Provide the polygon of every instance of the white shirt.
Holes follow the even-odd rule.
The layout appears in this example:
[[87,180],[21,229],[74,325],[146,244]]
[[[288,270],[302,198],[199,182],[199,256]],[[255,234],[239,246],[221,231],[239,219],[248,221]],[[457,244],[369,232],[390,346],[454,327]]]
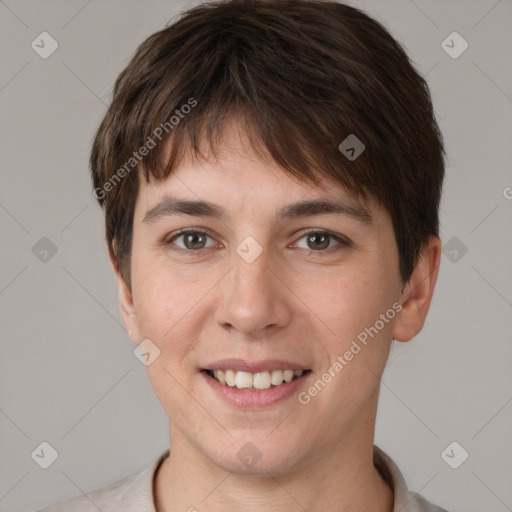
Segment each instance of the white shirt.
[[[154,477],[160,465],[169,455],[169,448],[157,458],[154,462],[139,473],[126,477],[106,487],[101,488],[84,495],[57,503],[35,512],[98,512],[98,508],[103,512],[156,512],[153,490]],[[419,495],[408,491],[404,478],[392,459],[376,446],[374,446],[374,464],[394,492],[394,503],[393,512],[447,512],[447,511],[431,503]]]

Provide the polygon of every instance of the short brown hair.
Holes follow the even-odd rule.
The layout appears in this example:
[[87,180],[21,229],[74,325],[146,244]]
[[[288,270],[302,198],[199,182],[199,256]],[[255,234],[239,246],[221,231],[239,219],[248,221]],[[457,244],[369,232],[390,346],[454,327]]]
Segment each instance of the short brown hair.
[[[257,150],[262,148],[288,174],[315,185],[323,178],[333,179],[357,196],[371,195],[390,212],[398,247],[400,271],[404,283],[408,281],[423,247],[430,235],[438,235],[438,211],[444,173],[444,147],[425,80],[416,72],[401,45],[380,24],[360,10],[338,2],[319,0],[222,0],[201,4],[183,13],[179,20],[144,40],[114,85],[113,100],[95,136],[90,159],[94,194],[105,211],[106,240],[127,285],[131,288],[130,267],[133,218],[140,173],[146,179],[165,180],[184,156],[186,150],[197,156],[206,142],[213,151],[228,117],[236,114]],[[364,152],[352,162],[337,147],[352,133],[366,146]],[[152,148],[149,143],[157,134],[162,135]],[[164,146],[170,153],[163,163]]]

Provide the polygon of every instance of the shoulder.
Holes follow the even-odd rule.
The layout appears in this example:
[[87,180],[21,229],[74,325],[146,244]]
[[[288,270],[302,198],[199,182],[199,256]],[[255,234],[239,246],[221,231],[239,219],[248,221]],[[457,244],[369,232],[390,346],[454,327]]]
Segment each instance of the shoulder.
[[35,512],[98,512],[98,508],[104,512],[113,512],[119,510],[125,500],[126,495],[130,488],[133,488],[134,480],[138,475],[131,475],[103,488],[97,489],[81,496],[58,502]]
[[420,494],[409,491],[404,478],[402,474],[392,459],[378,447],[374,445],[374,464],[384,480],[386,481],[393,491],[394,497],[394,507],[393,512],[449,512],[444,509],[435,505],[424,498]]
[[409,492],[408,495],[410,500],[408,506],[404,511],[419,512],[448,512],[447,510],[436,505],[427,500],[418,494]]
[[98,512],[99,509],[103,512],[155,512],[154,504],[153,485],[154,477],[160,465],[169,454],[169,448],[158,457],[148,466],[138,473],[123,478],[105,487],[100,488],[86,494],[73,498],[58,502],[34,512]]

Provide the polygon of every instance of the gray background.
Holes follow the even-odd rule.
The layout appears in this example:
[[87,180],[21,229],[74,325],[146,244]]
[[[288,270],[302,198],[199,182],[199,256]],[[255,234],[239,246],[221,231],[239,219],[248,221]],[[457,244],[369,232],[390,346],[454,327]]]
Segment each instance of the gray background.
[[[24,1],[0,0],[1,67],[0,72],[0,132],[1,156],[0,223],[2,237],[0,285],[1,350],[0,421],[0,508],[15,511],[29,510],[103,486],[143,468],[168,447],[168,420],[154,396],[143,365],[133,356],[133,346],[122,323],[114,278],[107,257],[101,212],[92,195],[87,162],[92,135],[105,111],[115,79],[139,44],[189,4],[177,1]],[[510,264],[512,249],[512,119],[512,2],[508,0],[454,1],[398,0],[352,2],[381,20],[403,44],[428,81],[448,152],[447,175],[441,212],[444,253],[434,301],[424,330],[413,342],[394,346],[383,382],[375,441],[398,463],[411,488],[453,512],[500,512],[512,509],[512,375],[512,272]],[[447,466],[440,453],[455,440],[470,454],[458,470]],[[42,59],[30,46],[42,31],[48,31],[60,46],[48,59]],[[44,471],[30,455],[45,440],[58,451],[59,458]],[[455,30],[469,43],[469,48],[455,60],[440,45]],[[31,249],[45,236],[58,248],[43,263]]]

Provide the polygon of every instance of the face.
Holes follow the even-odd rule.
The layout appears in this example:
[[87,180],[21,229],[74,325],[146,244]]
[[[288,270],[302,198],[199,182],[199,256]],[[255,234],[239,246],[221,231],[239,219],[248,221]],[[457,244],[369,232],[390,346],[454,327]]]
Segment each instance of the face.
[[147,368],[152,387],[170,420],[172,440],[186,445],[214,464],[234,473],[282,473],[308,464],[342,446],[372,435],[380,378],[385,365],[402,294],[397,247],[389,215],[375,201],[360,202],[336,184],[325,181],[316,187],[291,179],[277,165],[257,159],[243,140],[233,136],[214,160],[184,162],[166,181],[146,183],[142,178],[134,215],[132,257],[132,294],[124,288],[121,295],[124,318],[136,344],[146,339],[161,352]]

